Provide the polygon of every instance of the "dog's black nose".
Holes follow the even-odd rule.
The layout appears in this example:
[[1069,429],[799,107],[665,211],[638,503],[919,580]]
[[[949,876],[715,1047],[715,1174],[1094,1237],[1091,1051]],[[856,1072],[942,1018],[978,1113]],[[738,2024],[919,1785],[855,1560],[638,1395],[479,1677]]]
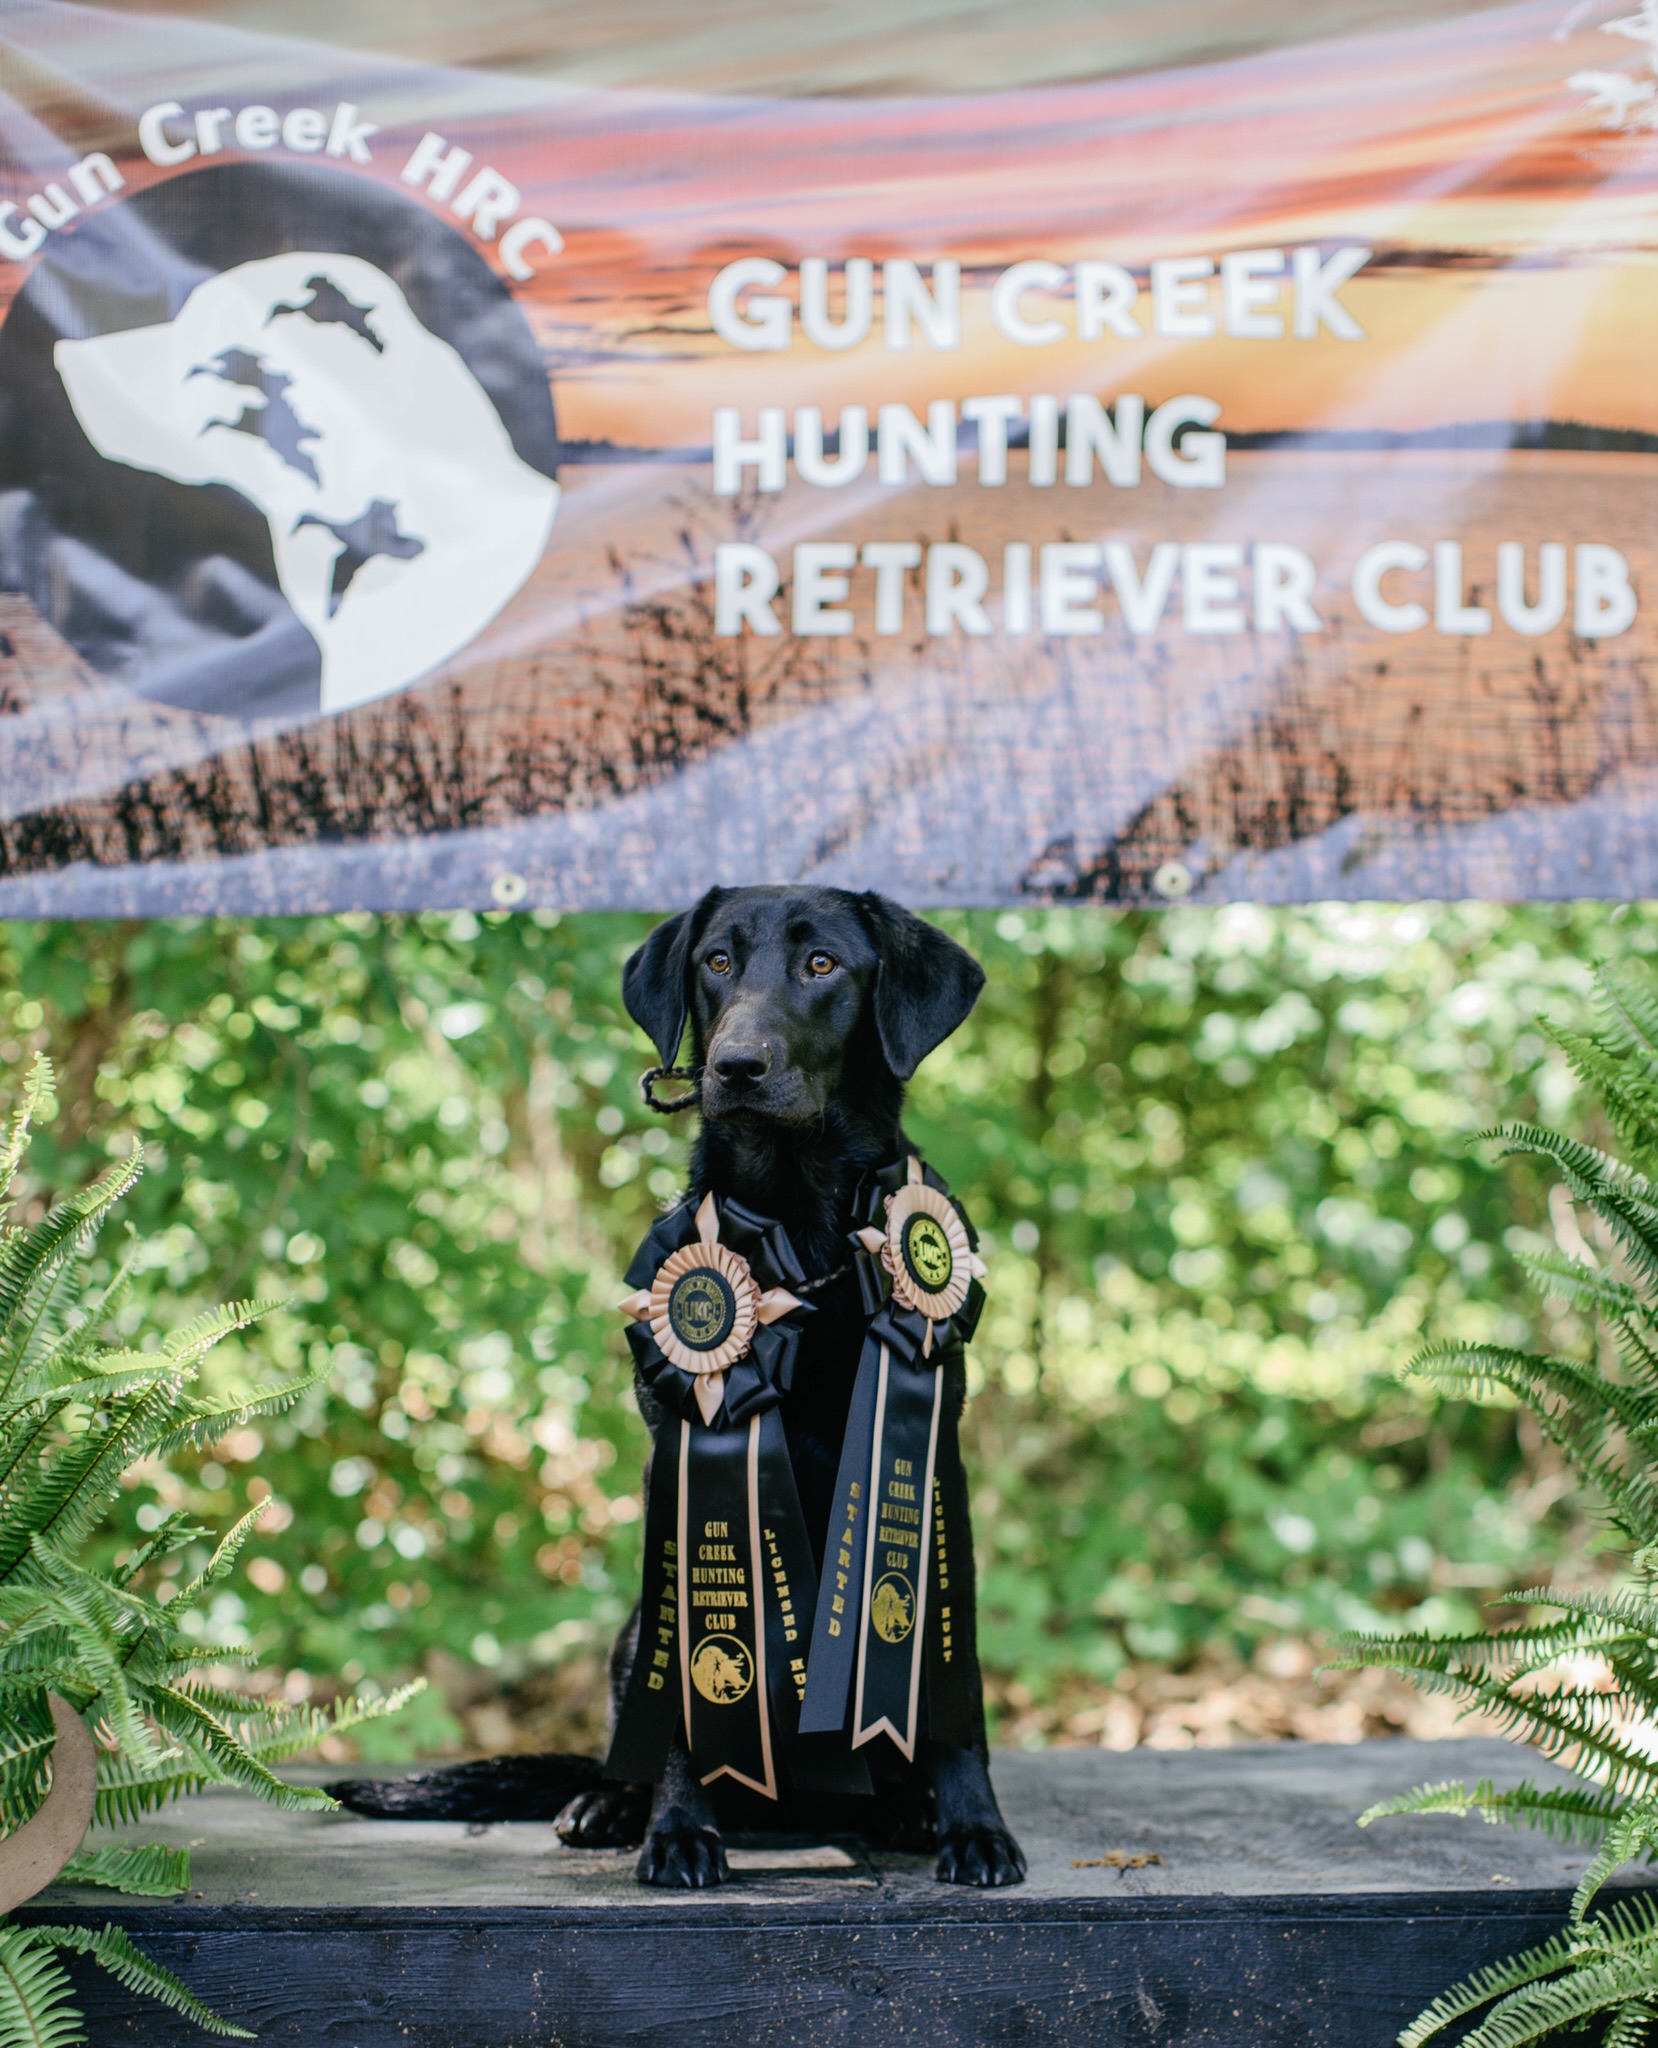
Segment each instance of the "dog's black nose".
[[750,1085],[762,1081],[770,1071],[772,1062],[770,1047],[762,1041],[720,1048],[715,1054],[711,1063],[720,1081],[735,1085]]

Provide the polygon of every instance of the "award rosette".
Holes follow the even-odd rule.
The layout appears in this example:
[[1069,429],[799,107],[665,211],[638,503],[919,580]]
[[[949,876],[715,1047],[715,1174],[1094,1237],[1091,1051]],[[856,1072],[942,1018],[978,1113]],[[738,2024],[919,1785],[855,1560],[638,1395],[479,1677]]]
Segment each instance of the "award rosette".
[[792,1781],[802,1789],[868,1790],[867,1774],[855,1759],[829,1760],[822,1744],[801,1744],[797,1723],[806,1680],[806,1633],[817,1584],[777,1405],[791,1383],[802,1321],[812,1310],[790,1290],[805,1280],[784,1229],[736,1203],[707,1196],[694,1210],[684,1201],[655,1224],[628,1269],[627,1333],[640,1376],[658,1407],[647,1493],[644,1578],[637,1649],[605,1768],[607,1776],[635,1783],[658,1781],[681,1718],[690,1756],[704,1784],[727,1775],[770,1799],[779,1794],[779,1752]]
[[944,1400],[942,1368],[971,1336],[983,1307],[982,1266],[971,1225],[940,1179],[913,1156],[870,1175],[858,1193],[855,1212],[864,1219],[851,1238],[869,1323],[848,1419],[815,1616],[801,1731],[806,1735],[845,1731],[851,1699],[850,1742],[854,1752],[884,1732],[908,1760],[915,1754],[924,1666],[930,1731],[942,1741],[966,1742],[973,1732],[963,1659],[957,1659],[948,1569],[965,1504],[954,1408]]

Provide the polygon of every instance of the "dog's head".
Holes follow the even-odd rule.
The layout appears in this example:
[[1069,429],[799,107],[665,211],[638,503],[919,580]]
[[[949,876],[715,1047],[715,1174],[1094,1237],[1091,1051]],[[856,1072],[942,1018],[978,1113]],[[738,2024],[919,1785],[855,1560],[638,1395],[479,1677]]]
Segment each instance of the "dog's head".
[[660,925],[626,964],[622,989],[629,1013],[653,1040],[664,1066],[672,1065],[689,1018],[704,1117],[803,1126],[821,1118],[855,1079],[866,1085],[872,1071],[890,1078],[893,1100],[924,1057],[965,1019],[985,981],[974,958],[945,934],[883,896],[828,888],[781,886],[710,890],[694,907]]

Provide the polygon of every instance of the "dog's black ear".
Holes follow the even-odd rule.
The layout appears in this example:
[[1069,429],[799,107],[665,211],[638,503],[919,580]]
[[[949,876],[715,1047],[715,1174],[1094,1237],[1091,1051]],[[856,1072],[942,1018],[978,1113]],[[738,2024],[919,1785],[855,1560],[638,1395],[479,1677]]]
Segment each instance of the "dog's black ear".
[[682,1036],[687,1014],[687,967],[690,949],[725,891],[716,887],[706,892],[696,905],[657,926],[626,962],[623,974],[623,999],[629,1014],[653,1041],[664,1067],[672,1066]]
[[946,934],[888,898],[870,891],[859,898],[859,908],[880,958],[873,991],[874,1016],[884,1057],[897,1079],[908,1080],[925,1056],[959,1027],[971,1011],[986,979],[978,962]]

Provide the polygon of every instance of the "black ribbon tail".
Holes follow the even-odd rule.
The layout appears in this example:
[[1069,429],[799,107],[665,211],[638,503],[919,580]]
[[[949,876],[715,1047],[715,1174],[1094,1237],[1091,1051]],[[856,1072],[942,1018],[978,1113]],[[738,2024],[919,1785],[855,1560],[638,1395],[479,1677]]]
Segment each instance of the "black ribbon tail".
[[895,1347],[883,1346],[880,1360],[851,1740],[855,1750],[884,1732],[908,1761],[914,1759],[925,1657],[933,1511],[933,1485],[943,1390],[941,1374],[928,1363],[907,1360]]
[[807,1683],[807,1645],[815,1609],[817,1580],[780,1416],[775,1408],[760,1416],[760,1483],[763,1592],[772,1714],[788,1780],[797,1790],[836,1794],[869,1794],[872,1789],[864,1760],[852,1753],[838,1735],[801,1734],[800,1716]]
[[764,1555],[760,1506],[760,1416],[753,1416],[746,1427],[718,1429],[685,1426],[681,1447],[680,1530],[682,1682],[689,1751],[702,1784],[727,1775],[767,1798],[778,1797],[777,1761],[768,1704],[767,1641],[762,1616],[761,1561]]
[[802,1735],[839,1735],[845,1726],[855,1667],[876,1398],[885,1348],[873,1335],[866,1337],[848,1416],[818,1588],[806,1690],[799,1724]]
[[664,1425],[653,1449],[647,1498],[643,1577],[638,1636],[631,1670],[604,1767],[605,1777],[635,1784],[660,1782],[683,1705],[679,1669],[679,1518],[681,1441],[689,1426],[680,1421],[676,1431]]
[[971,1747],[977,1739],[980,1725],[971,1694],[972,1615],[971,1556],[965,1475],[960,1458],[957,1416],[946,1385],[932,1487],[933,1523],[929,1608],[926,1633],[928,1733],[935,1740],[956,1747]]

